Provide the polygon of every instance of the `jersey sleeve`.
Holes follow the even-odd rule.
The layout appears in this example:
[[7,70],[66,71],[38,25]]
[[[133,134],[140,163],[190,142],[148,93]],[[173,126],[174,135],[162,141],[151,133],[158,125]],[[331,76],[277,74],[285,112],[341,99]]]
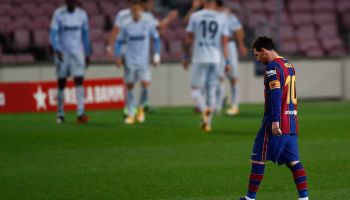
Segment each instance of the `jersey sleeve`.
[[123,26],[122,25],[122,22],[124,17],[123,16],[123,12],[118,12],[118,13],[115,18],[114,22],[114,26],[119,27]]
[[82,37],[84,49],[85,55],[87,55],[87,56],[92,54],[92,50],[90,42],[89,29],[89,22],[88,17],[86,13],[87,12],[83,12],[82,16],[83,16],[82,34],[83,37]]
[[229,23],[230,29],[232,32],[236,32],[238,30],[242,28],[242,25],[240,21],[235,15],[231,14],[229,17]]
[[277,68],[277,63],[272,62],[267,65],[266,72],[266,77],[268,84],[269,90],[270,92],[269,105],[271,105],[271,110],[269,118],[270,118],[272,122],[279,122],[281,117],[281,110],[282,94],[281,87],[280,74]]
[[158,18],[157,20],[151,12],[145,12],[144,14],[143,12],[143,17],[148,21],[154,26],[157,27],[159,24]]
[[195,28],[196,24],[194,15],[191,15],[189,22],[186,29],[186,32],[193,33],[195,32]]
[[58,10],[56,10],[53,15],[50,26],[50,29],[55,30],[59,30],[59,14]]

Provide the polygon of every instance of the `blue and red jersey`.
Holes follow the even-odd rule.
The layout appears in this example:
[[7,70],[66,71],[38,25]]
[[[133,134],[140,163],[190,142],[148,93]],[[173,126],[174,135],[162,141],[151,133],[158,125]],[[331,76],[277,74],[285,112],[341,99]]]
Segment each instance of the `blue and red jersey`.
[[295,84],[296,76],[294,67],[286,58],[278,57],[267,64],[264,78],[265,90],[265,109],[264,118],[269,124],[273,122],[280,122],[280,128],[283,134],[298,134],[297,104],[296,89]]

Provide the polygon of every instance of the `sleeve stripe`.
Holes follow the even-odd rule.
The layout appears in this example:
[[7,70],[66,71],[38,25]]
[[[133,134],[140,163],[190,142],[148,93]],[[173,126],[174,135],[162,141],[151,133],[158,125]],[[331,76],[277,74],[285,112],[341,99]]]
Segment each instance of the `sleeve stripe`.
[[281,88],[280,82],[277,80],[273,80],[275,81],[270,81],[269,84],[270,89],[276,89]]

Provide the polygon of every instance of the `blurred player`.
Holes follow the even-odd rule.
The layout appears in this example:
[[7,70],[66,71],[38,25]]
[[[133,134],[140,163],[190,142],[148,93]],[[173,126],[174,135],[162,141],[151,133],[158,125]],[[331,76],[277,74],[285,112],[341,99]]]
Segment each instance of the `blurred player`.
[[[238,18],[231,12],[226,8],[224,6],[223,0],[217,0],[218,8],[219,6],[219,11],[226,15],[227,22],[230,35],[229,49],[230,55],[229,53],[229,58],[232,68],[226,75],[229,80],[231,87],[231,101],[230,108],[226,112],[227,115],[234,115],[238,114],[239,110],[238,84],[239,69],[238,66],[238,55],[237,46],[238,44],[240,54],[243,56],[246,56],[248,51],[244,43],[244,30]],[[220,83],[218,87],[217,94],[217,111],[220,112],[224,105],[225,91],[225,87],[224,80],[225,76],[224,67],[224,58],[223,60],[222,69],[220,75]]]
[[54,13],[50,28],[50,41],[55,54],[55,62],[57,66],[58,86],[58,104],[57,123],[64,123],[64,90],[67,79],[70,75],[73,76],[76,88],[77,106],[77,121],[80,123],[85,123],[88,121],[88,117],[85,113],[84,106],[84,88],[83,84],[84,78],[85,68],[89,63],[89,56],[91,53],[91,47],[89,39],[89,28],[88,17],[85,11],[77,7],[77,0],[66,0],[66,5],[57,9]]
[[[192,81],[191,85],[192,89],[192,96],[199,108],[202,114],[202,129],[205,131],[211,131],[212,117],[213,111],[216,106],[215,92],[218,84],[219,70],[219,66],[221,59],[221,48],[223,48],[226,61],[226,67],[229,71],[228,48],[228,35],[229,35],[224,16],[216,11],[217,7],[215,0],[206,0],[204,4],[204,9],[196,12],[191,15],[187,29],[187,35],[185,47],[185,54],[183,64],[184,68],[187,69],[190,62],[189,61],[190,49],[193,44],[193,50],[192,61],[193,65],[192,72]],[[204,89],[208,97],[207,101],[202,92]]]
[[116,42],[115,48],[116,64],[119,67],[123,65],[122,60],[122,54],[121,49],[124,42],[126,46],[125,59],[125,79],[127,87],[127,109],[128,113],[124,123],[129,124],[133,124],[135,121],[135,106],[133,92],[134,85],[137,81],[141,81],[142,90],[141,91],[141,97],[137,113],[136,120],[142,124],[145,120],[144,107],[148,99],[148,89],[150,85],[151,77],[151,73],[149,67],[150,39],[153,38],[154,49],[155,53],[153,59],[154,64],[158,65],[160,61],[160,40],[158,32],[156,28],[156,24],[142,17],[143,11],[141,1],[134,0],[131,7],[132,20],[120,27],[120,33]]
[[264,81],[265,89],[265,111],[261,127],[257,135],[251,157],[252,166],[247,195],[239,200],[248,200],[255,199],[260,184],[264,176],[265,162],[269,160],[280,164],[285,164],[292,172],[299,196],[299,200],[308,200],[308,194],[306,174],[303,166],[299,160],[298,146],[297,141],[298,135],[297,102],[295,82],[296,78],[295,70],[292,64],[287,60],[281,57],[276,53],[274,44],[270,38],[264,37],[258,37],[252,46],[256,60],[266,65]]
[[[113,28],[108,39],[107,52],[109,55],[113,55],[113,47],[115,43],[117,37],[120,31],[120,27],[124,25],[129,22],[132,18],[132,16],[130,8],[129,8],[119,11],[115,19]],[[153,0],[142,0],[142,7],[144,12],[143,13],[142,18],[151,22],[154,23],[157,28],[160,29],[167,27],[178,15],[177,11],[174,10],[169,13],[167,17],[166,17],[159,23],[157,19],[153,16],[152,12],[151,12],[153,8]],[[132,4],[133,0],[128,0],[129,5]]]

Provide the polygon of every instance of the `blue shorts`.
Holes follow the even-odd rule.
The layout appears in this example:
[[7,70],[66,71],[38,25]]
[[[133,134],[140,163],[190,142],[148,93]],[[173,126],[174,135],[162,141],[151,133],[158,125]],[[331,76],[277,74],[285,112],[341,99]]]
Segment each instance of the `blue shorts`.
[[299,161],[298,145],[297,138],[298,138],[296,134],[287,134],[280,136],[276,136],[271,133],[271,128],[263,125],[259,131],[255,140],[253,151],[251,157],[252,160],[260,162],[271,161],[280,164],[278,165],[289,163],[295,161]]

